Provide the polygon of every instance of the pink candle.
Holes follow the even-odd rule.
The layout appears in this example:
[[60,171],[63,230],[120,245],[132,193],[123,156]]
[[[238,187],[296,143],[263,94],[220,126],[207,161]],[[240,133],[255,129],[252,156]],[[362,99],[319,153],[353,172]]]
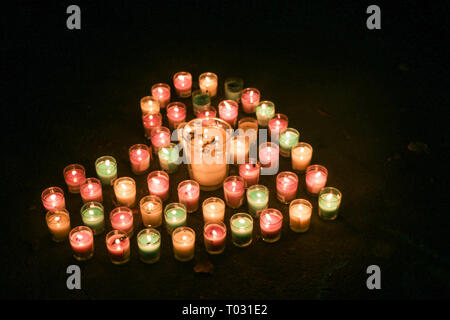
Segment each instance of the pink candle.
[[90,202],[100,202],[100,204],[103,200],[102,193],[102,185],[100,180],[96,178],[87,178],[85,182],[81,185],[80,190],[81,197],[83,201],[83,203]]
[[225,247],[226,231],[226,226],[221,222],[214,222],[212,223],[206,223],[204,227],[204,239],[205,247],[208,253],[213,254],[217,254],[222,253]]
[[118,230],[113,230],[107,234],[106,239],[106,244],[111,260],[115,264],[121,264],[129,261],[130,253],[130,244],[129,237],[124,233]]
[[261,231],[262,239],[267,242],[275,242],[280,238],[282,225],[283,217],[280,211],[275,209],[267,208],[269,209],[265,209],[261,212],[260,219],[260,227]]
[[178,190],[178,196],[179,202],[185,205],[188,213],[191,213],[197,211],[199,203],[200,187],[196,181],[192,180],[186,180],[179,183],[177,190]]
[[239,208],[243,204],[245,189],[245,179],[240,176],[228,176],[224,181],[223,187],[224,189],[224,194],[227,205],[231,208]]
[[298,185],[298,178],[296,174],[288,171],[285,171],[278,174],[276,179],[277,197],[282,203],[288,203],[296,198],[296,196]]
[[54,211],[64,209],[65,207],[65,200],[64,193],[62,189],[58,187],[49,187],[51,188],[47,188],[42,192],[41,197],[42,202],[46,210],[50,211]]
[[212,118],[216,117],[216,109],[214,107],[210,106],[208,110],[205,110],[198,113],[197,118]]
[[269,132],[270,135],[275,134],[279,134],[280,131],[287,128],[288,126],[288,118],[285,114],[276,113],[273,118],[269,120],[268,124]]
[[170,145],[171,137],[170,129],[169,129],[165,127],[160,127],[155,129],[154,129],[151,134],[151,141],[153,148],[154,153],[158,152],[159,147]]
[[225,100],[221,102],[220,102],[218,106],[220,118],[227,122],[232,126],[234,127],[236,123],[238,115],[238,104],[236,101],[232,100]]
[[164,201],[168,198],[169,190],[169,177],[167,173],[163,171],[153,171],[148,175],[147,180],[149,192],[150,194],[158,196]]
[[252,163],[240,164],[239,167],[239,175],[244,178],[246,184],[246,188],[252,185],[258,184],[259,180],[260,172],[260,163],[258,162],[256,163]]
[[279,157],[279,148],[277,144],[270,142],[266,142],[262,144],[261,144],[259,148],[259,159],[262,167],[278,167]]
[[188,72],[179,72],[174,75],[173,79],[173,83],[176,90],[177,95],[181,97],[188,97],[191,95],[192,81],[192,75]]
[[149,168],[150,164],[150,153],[149,148],[147,145],[141,144],[135,144],[129,148],[129,155],[131,166],[131,168],[134,174],[141,174],[145,172]]
[[154,129],[162,126],[162,115],[159,113],[155,114],[144,114],[142,117],[143,124],[145,131],[147,137],[150,138],[152,130]]
[[257,105],[260,101],[260,93],[258,89],[252,88],[247,88],[242,91],[241,100],[243,111],[247,113],[254,113]]
[[83,166],[78,164],[73,164],[64,168],[63,175],[64,173],[64,178],[69,190],[69,192],[74,193],[79,193],[80,189],[80,185],[84,182],[86,178],[85,174],[85,170]]
[[305,178],[307,189],[308,192],[312,194],[318,194],[320,190],[321,189],[326,186],[328,172],[326,168],[320,165],[311,165],[306,168],[306,174]]
[[169,123],[169,126],[173,129],[174,129],[181,123],[185,121],[186,117],[186,107],[184,103],[178,102],[173,102],[168,104],[167,109],[167,115]]
[[93,233],[89,227],[81,226],[73,229],[72,230],[69,235],[69,238],[72,249],[73,250],[75,259],[80,260],[86,260],[92,257],[94,243],[93,239],[94,239]]
[[152,86],[152,96],[157,99],[158,99],[161,108],[165,108],[168,103],[169,103],[171,95],[170,92],[170,86],[166,84],[162,83],[159,83]]
[[125,233],[130,237],[132,236],[133,232],[133,213],[131,209],[127,207],[117,207],[111,211],[110,219],[111,221],[112,228],[121,231]]

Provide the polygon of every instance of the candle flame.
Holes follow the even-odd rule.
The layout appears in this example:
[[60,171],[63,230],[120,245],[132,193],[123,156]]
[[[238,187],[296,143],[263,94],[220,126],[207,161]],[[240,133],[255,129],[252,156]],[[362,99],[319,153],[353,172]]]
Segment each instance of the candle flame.
[[136,155],[141,155],[142,152],[141,149],[138,149],[136,153],[138,154]]
[[83,235],[79,233],[77,235],[77,240],[79,241],[83,239]]
[[94,211],[93,210],[89,210],[89,214],[92,215],[94,215]]
[[147,209],[150,210],[152,210],[154,206],[155,205],[151,202],[150,201],[147,205]]
[[75,176],[77,173],[76,169],[75,171],[74,169],[72,172],[72,176],[73,174]]
[[239,221],[240,224],[244,224],[245,222],[246,221],[242,218],[240,218]]
[[120,244],[120,239],[118,238],[114,241],[115,243],[116,244]]
[[216,230],[212,230],[212,234],[214,238],[218,235],[217,234]]
[[151,235],[147,235],[147,242],[151,242],[152,238]]
[[327,200],[331,200],[332,198],[332,194],[330,193],[328,194],[327,194],[326,198]]
[[315,175],[316,177],[320,177],[321,176],[321,172],[317,172]]
[[160,184],[161,183],[160,179],[153,177],[152,180],[152,182],[156,184]]
[[55,221],[58,222],[59,222],[61,218],[58,216],[59,217],[55,217]]
[[122,214],[121,216],[120,214],[120,219],[123,220],[124,220],[125,216]]
[[300,149],[300,153],[304,153],[304,147],[301,147]]
[[105,162],[105,166],[110,166],[110,161],[108,158]]
[[88,188],[91,189],[93,188],[93,185],[92,184],[88,184]]
[[56,195],[54,194],[53,193],[50,197],[50,198],[52,201],[56,200]]
[[187,236],[185,235],[183,235],[182,238],[183,241],[186,241],[187,240]]

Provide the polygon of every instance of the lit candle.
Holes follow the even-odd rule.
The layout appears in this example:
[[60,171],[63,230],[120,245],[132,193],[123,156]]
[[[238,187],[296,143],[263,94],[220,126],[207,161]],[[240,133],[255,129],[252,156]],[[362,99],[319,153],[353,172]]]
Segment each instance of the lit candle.
[[173,129],[175,129],[178,125],[186,120],[186,107],[184,103],[180,102],[173,102],[168,104],[167,109],[167,117],[169,122],[169,126]]
[[111,262],[118,265],[126,263],[130,260],[130,242],[129,238],[126,233],[119,230],[111,230],[106,236],[106,244],[107,248],[110,258]]
[[277,144],[272,142],[263,142],[259,147],[259,159],[262,167],[273,167],[277,168],[279,163],[279,148]]
[[260,172],[260,163],[258,162],[254,159],[249,159],[249,163],[241,164],[239,166],[239,174],[244,180],[247,188],[248,187],[257,184],[258,184],[259,180]]
[[202,92],[209,95],[211,97],[213,97],[217,95],[218,78],[216,74],[209,72],[208,72],[201,74],[199,77],[199,85]]
[[122,177],[114,180],[114,190],[116,198],[119,204],[125,206],[129,207],[133,207],[135,203],[136,199],[136,184],[133,178],[127,177]]
[[267,208],[261,212],[260,219],[260,225],[262,240],[270,243],[275,242],[279,240],[281,236],[281,229],[283,220],[283,216],[279,210],[270,208]]
[[245,213],[235,213],[230,219],[230,224],[232,235],[232,241],[235,246],[240,247],[245,247],[250,245],[252,241],[253,225],[253,218],[249,214]]
[[210,254],[219,254],[223,252],[225,248],[226,233],[226,225],[222,222],[206,222],[203,230],[205,249]]
[[272,119],[270,119],[268,123],[269,135],[273,135],[277,136],[281,130],[286,129],[288,126],[288,117],[285,115],[280,113],[276,113]]
[[83,223],[83,224],[87,226],[93,231],[94,235],[98,235],[104,231],[104,208],[102,204],[98,202],[87,202],[82,206],[80,211]]
[[196,115],[197,116],[199,112],[203,111],[210,107],[211,99],[209,95],[205,93],[204,93],[200,90],[195,90],[192,94],[192,100],[194,115]]
[[163,205],[162,201],[159,196],[153,195],[147,195],[140,200],[140,209],[143,225],[147,227],[155,227],[153,228],[159,227],[162,223],[162,213]]
[[163,171],[153,171],[148,175],[147,180],[148,187],[150,195],[156,195],[160,197],[162,201],[164,201],[168,198],[169,188],[169,177],[167,173]]
[[151,96],[145,96],[140,100],[140,104],[142,115],[149,114],[158,114],[160,111],[160,105],[158,99],[156,99]]
[[92,230],[88,227],[83,226],[79,226],[72,229],[69,234],[70,244],[72,248],[73,252],[73,256],[76,260],[80,261],[84,261],[92,258],[94,251],[94,238]]
[[103,185],[111,185],[111,181],[117,178],[117,163],[115,159],[111,156],[102,156],[95,161],[96,172]]
[[112,228],[120,231],[125,232],[130,238],[133,234],[133,213],[131,209],[127,207],[117,207],[111,211],[110,217]]
[[203,218],[205,223],[208,222],[223,222],[225,214],[225,204],[223,200],[219,198],[215,197],[212,197],[205,199],[202,204]]
[[250,145],[249,141],[249,137],[244,135],[240,135],[238,136],[234,136],[231,138],[230,145],[230,154],[229,152],[230,161],[235,164],[242,164],[246,162],[249,156]]
[[168,145],[160,147],[158,152],[158,156],[161,169],[171,174],[171,173],[175,173],[178,169],[180,163],[179,150],[176,144],[172,143],[169,143]]
[[41,195],[41,199],[44,206],[46,210],[51,211],[60,210],[65,208],[65,200],[64,193],[62,189],[58,187],[49,187],[44,190]]
[[195,250],[195,231],[188,227],[177,227],[172,234],[172,239],[174,254],[175,259],[182,261],[188,261],[194,258]]
[[300,135],[298,131],[296,129],[290,128],[286,128],[280,131],[279,142],[279,151],[281,156],[285,157],[289,157],[290,155],[291,148],[298,143]]
[[268,123],[269,120],[274,117],[275,111],[275,105],[273,102],[269,101],[263,101],[259,102],[256,108],[256,115],[258,122],[259,126],[267,127]]
[[260,93],[258,89],[252,88],[247,88],[242,91],[241,98],[242,107],[244,112],[249,114],[250,113],[254,113],[256,108],[256,107],[260,101]]
[[326,185],[328,172],[326,168],[324,166],[318,165],[311,165],[306,168],[306,173],[305,178],[307,189],[308,192],[313,195],[317,195],[322,188]]
[[150,264],[159,261],[160,256],[160,252],[161,238],[159,231],[153,228],[145,228],[139,232],[137,236],[137,240],[139,251],[139,255],[142,262]]
[[254,131],[255,135],[258,131],[258,123],[257,119],[250,117],[242,117],[238,122],[238,128],[243,130],[244,133],[246,133],[251,130],[253,130],[251,133]]
[[230,100],[239,101],[243,89],[243,85],[244,85],[243,81],[241,78],[233,77],[225,80],[224,84],[225,92],[225,96],[227,100]]
[[170,203],[165,207],[164,212],[164,214],[166,225],[167,230],[170,235],[177,227],[184,226],[186,225],[187,217],[187,211],[185,206],[181,203]]
[[152,92],[152,96],[158,100],[160,104],[160,108],[165,108],[168,103],[169,103],[171,95],[170,92],[170,87],[168,84],[162,83],[158,83],[154,85],[153,85],[151,90]]
[[312,156],[313,150],[313,148],[307,143],[303,142],[299,142],[294,146],[292,147],[291,152],[292,166],[293,170],[300,171],[300,172],[305,171],[305,170],[310,164]]
[[327,220],[333,220],[337,218],[340,205],[342,197],[342,193],[338,189],[331,187],[326,187],[321,189],[319,195],[319,201],[318,199],[319,208],[318,213],[321,218]]
[[157,153],[160,147],[169,145],[171,140],[171,136],[170,129],[166,127],[160,127],[153,129],[151,133],[151,141],[153,148],[153,152]]
[[56,242],[61,242],[66,240],[69,234],[70,230],[70,219],[69,212],[65,209],[58,209],[60,210],[48,211],[46,215],[46,220],[48,228],[52,236],[52,239]]
[[236,101],[232,100],[224,100],[219,103],[218,107],[219,113],[219,117],[225,121],[227,121],[233,128],[236,124],[236,123],[238,115],[238,104]]
[[142,117],[143,126],[145,131],[145,136],[150,139],[152,130],[162,126],[162,115],[159,113],[155,114],[144,114]]
[[305,232],[309,229],[312,210],[312,204],[308,201],[304,199],[294,199],[289,206],[290,228],[292,231],[300,233]]
[[244,179],[240,176],[228,176],[224,181],[223,187],[226,204],[231,208],[235,209],[240,207],[243,203],[244,199],[245,187],[245,183]]
[[83,166],[78,164],[71,164],[64,168],[63,175],[69,191],[71,193],[79,193],[80,191],[80,185],[84,182],[86,178],[85,174],[85,170]]
[[101,202],[103,201],[102,190],[102,184],[100,180],[96,178],[87,178],[84,183],[80,186],[80,192],[82,200],[85,203],[93,201],[96,202]]
[[263,185],[256,184],[251,186],[247,189],[247,199],[249,211],[250,214],[258,218],[262,210],[266,209],[268,207],[269,197],[269,191],[267,187]]
[[288,171],[284,171],[279,173],[276,178],[276,182],[277,196],[278,200],[283,203],[288,203],[296,198],[296,196],[298,185],[298,178],[296,174]]
[[173,77],[173,82],[176,92],[179,97],[185,98],[190,96],[191,94],[192,82],[192,75],[188,72],[177,72]]
[[215,108],[212,106],[210,106],[201,111],[197,114],[197,118],[201,118],[199,119],[206,118],[215,118],[217,113]]
[[131,169],[133,173],[137,175],[145,173],[149,169],[150,163],[150,150],[148,146],[144,144],[135,144],[129,148],[129,157],[131,165]]
[[179,202],[185,205],[188,213],[192,213],[198,210],[200,190],[200,186],[196,181],[192,180],[184,180],[178,184],[178,188],[177,189]]

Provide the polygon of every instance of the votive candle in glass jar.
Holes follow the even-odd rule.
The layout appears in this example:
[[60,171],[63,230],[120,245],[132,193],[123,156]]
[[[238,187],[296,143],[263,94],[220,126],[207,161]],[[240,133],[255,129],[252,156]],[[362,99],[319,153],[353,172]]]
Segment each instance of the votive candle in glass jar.
[[333,220],[337,218],[340,205],[342,197],[342,193],[338,189],[331,187],[325,187],[320,190],[319,195],[319,201],[318,199],[319,208],[318,212],[320,217],[325,220]]
[[104,230],[105,225],[104,220],[104,208],[102,204],[98,202],[87,202],[82,206],[80,211],[83,223],[83,224],[87,226],[93,231],[94,235],[101,234]]
[[167,116],[170,128],[175,129],[178,125],[186,120],[186,107],[184,103],[180,102],[172,102],[167,105]]
[[235,126],[237,121],[238,115],[238,104],[236,101],[232,100],[223,100],[218,104],[219,117],[223,120],[227,122],[233,127]]
[[199,86],[202,92],[209,95],[211,97],[215,97],[217,93],[218,79],[217,75],[213,73],[209,72],[205,72],[207,73],[202,73],[199,77]]
[[89,227],[83,226],[79,226],[72,229],[69,234],[69,239],[73,252],[73,256],[76,260],[80,261],[84,261],[92,258],[94,251],[94,235],[92,231]]
[[169,128],[165,127],[160,127],[153,129],[151,133],[151,141],[153,148],[153,152],[157,153],[160,147],[166,146],[170,144],[171,138],[171,133]]
[[172,234],[172,240],[175,260],[176,259],[183,262],[193,259],[195,252],[195,231],[188,227],[183,226],[175,229]]
[[148,146],[144,144],[135,144],[129,148],[129,157],[131,165],[131,169],[134,174],[139,175],[145,173],[149,168],[150,164],[151,152]]
[[249,137],[245,135],[237,135],[239,136],[234,136],[231,138],[229,150],[230,151],[229,155],[230,163],[237,164],[242,164],[246,162],[249,157],[250,146]]
[[141,97],[140,104],[142,115],[149,114],[156,114],[160,113],[160,107],[159,100],[151,96],[146,96],[142,98]]
[[244,84],[243,79],[236,77],[230,77],[232,78],[227,78],[224,83],[225,95],[225,99],[230,100],[239,101],[243,88]]
[[328,173],[327,169],[323,166],[319,165],[311,165],[306,168],[306,171],[305,180],[308,193],[312,194],[313,195],[317,195],[322,188],[325,187],[327,180]]
[[269,135],[273,135],[278,136],[281,130],[286,129],[288,126],[288,117],[285,115],[280,113],[276,113],[272,119],[270,119],[268,123]]
[[286,204],[295,199],[298,187],[298,177],[295,173],[287,171],[279,173],[276,178],[277,199],[281,202]]
[[179,202],[185,205],[188,213],[197,212],[199,204],[200,188],[199,184],[193,180],[184,180],[178,184],[177,190],[178,192],[178,196]]
[[151,133],[153,129],[157,128],[162,126],[162,117],[161,113],[158,113],[154,114],[145,114],[142,116],[143,126],[145,131],[145,135],[149,140],[151,137]]
[[110,259],[112,263],[118,265],[126,263],[130,260],[130,239],[125,232],[118,230],[111,230],[106,236],[106,244]]
[[279,159],[279,148],[278,144],[271,142],[263,142],[259,147],[259,159],[262,167],[278,167]]
[[202,110],[197,114],[197,118],[201,119],[206,118],[215,118],[217,113],[216,109],[212,106],[208,106]]
[[162,171],[153,171],[147,176],[147,181],[149,192],[152,195],[156,195],[160,197],[162,201],[163,201],[167,200],[169,192],[169,176],[166,172]]
[[229,207],[234,209],[238,208],[242,205],[244,200],[245,186],[245,179],[240,176],[228,176],[224,181],[223,187],[224,191],[224,195],[226,203]]
[[257,184],[258,184],[260,175],[260,163],[255,159],[249,159],[248,163],[242,164],[239,165],[239,174],[244,180],[247,188],[248,187]]
[[202,206],[203,218],[205,223],[208,222],[220,222],[224,221],[225,211],[225,204],[223,200],[219,198],[215,197],[209,197],[203,201]]
[[160,104],[160,108],[165,108],[170,101],[171,96],[170,91],[170,87],[168,84],[162,83],[158,83],[154,85],[153,85],[151,90],[152,94],[152,96],[158,100]]
[[191,95],[192,83],[192,75],[188,72],[181,71],[183,72],[181,72],[176,73],[173,77],[173,82],[176,92],[179,97],[184,98],[188,97]]
[[118,203],[123,206],[132,207],[135,205],[136,199],[136,185],[135,180],[130,177],[122,177],[114,180],[114,192]]
[[176,172],[178,169],[180,161],[179,156],[179,150],[177,145],[173,143],[169,143],[168,145],[160,147],[158,152],[158,156],[161,169],[171,174]]
[[112,228],[121,231],[125,233],[130,237],[132,237],[134,229],[133,226],[133,213],[131,209],[127,207],[121,206],[123,207],[117,207],[111,211],[110,218]]
[[281,156],[286,157],[290,157],[291,148],[299,142],[299,138],[300,136],[299,132],[295,129],[291,128],[286,128],[280,131],[279,140],[279,151]]
[[252,130],[254,130],[255,136],[258,132],[258,123],[257,119],[250,117],[242,117],[238,122],[238,128],[243,130],[244,133],[247,133],[247,131]]
[[111,185],[111,181],[117,178],[117,163],[115,159],[111,156],[102,156],[95,161],[96,172],[103,185]]
[[59,210],[65,208],[65,200],[64,193],[62,189],[58,187],[49,187],[44,190],[41,195],[41,199],[44,206],[46,210],[51,211]]
[[153,228],[145,228],[140,231],[137,236],[137,244],[138,244],[140,260],[145,263],[150,264],[157,262],[160,258],[161,235],[159,231]]
[[269,190],[266,186],[257,184],[250,186],[247,190],[247,200],[249,211],[249,213],[255,217],[259,217],[261,211],[268,207],[269,197]]
[[46,215],[46,220],[48,228],[52,236],[52,239],[56,242],[62,242],[66,240],[69,234],[70,230],[70,217],[69,212],[65,209],[58,209],[60,210],[48,211]]
[[270,119],[274,117],[275,113],[275,105],[273,102],[269,101],[265,100],[267,101],[263,101],[259,102],[256,108],[256,117],[258,121],[259,126],[266,127],[268,126],[268,123]]
[[209,107],[210,107],[211,103],[211,99],[209,95],[205,93],[204,93],[200,90],[195,90],[192,94],[192,100],[194,115],[197,116],[199,112],[203,111]]
[[204,241],[206,251],[210,254],[219,254],[223,252],[225,248],[227,231],[226,226],[223,222],[206,222],[203,229]]
[[278,241],[281,236],[281,231],[283,219],[283,216],[279,210],[271,208],[267,208],[262,211],[260,217],[260,225],[262,240],[266,242],[272,243]]
[[103,200],[102,188],[102,184],[100,180],[96,178],[87,178],[84,183],[80,186],[80,192],[82,200],[84,203],[93,201],[96,202],[102,202]]
[[235,246],[240,247],[245,247],[250,245],[252,241],[253,227],[253,218],[249,214],[245,213],[237,213],[230,217],[230,225],[232,236],[232,241]]
[[292,231],[300,233],[305,232],[309,229],[312,211],[312,204],[308,200],[302,199],[295,199],[290,203],[289,210],[289,215],[290,221],[289,226]]
[[181,203],[177,203],[173,202],[175,203],[170,203],[166,206],[164,210],[164,214],[166,226],[166,228],[169,234],[171,234],[176,228],[181,226],[185,226],[187,221],[187,211],[185,205]]
[[256,107],[260,101],[260,93],[258,89],[254,88],[247,88],[242,91],[241,96],[241,100],[243,111],[248,114],[256,112],[255,111]]
[[298,143],[292,147],[291,152],[291,156],[292,166],[293,170],[301,172],[305,171],[306,169],[310,164],[312,156],[313,150],[313,148],[308,143],[302,142]]
[[63,171],[64,178],[67,185],[70,193],[79,193],[80,191],[80,185],[86,180],[85,169],[82,165],[78,164],[72,164],[67,166],[66,166]]
[[158,227],[162,224],[162,215],[163,205],[162,201],[159,196],[153,195],[147,195],[140,200],[140,209],[143,225],[147,227],[151,227],[155,228]]

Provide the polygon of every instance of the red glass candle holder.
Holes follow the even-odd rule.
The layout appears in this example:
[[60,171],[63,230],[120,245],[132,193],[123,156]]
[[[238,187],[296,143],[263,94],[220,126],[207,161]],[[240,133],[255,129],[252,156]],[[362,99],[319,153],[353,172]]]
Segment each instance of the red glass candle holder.
[[188,213],[191,213],[197,211],[199,206],[199,202],[200,188],[199,184],[194,180],[184,180],[178,184],[178,188],[177,189],[179,202],[185,205]]
[[279,173],[276,178],[277,199],[281,202],[286,204],[295,199],[298,187],[298,177],[295,173],[287,171]]
[[131,165],[131,169],[134,174],[139,175],[145,173],[149,169],[150,163],[151,153],[150,149],[147,145],[143,144],[135,144],[129,148],[129,157]]
[[168,199],[169,191],[169,176],[166,172],[162,171],[153,171],[148,175],[147,180],[147,181],[149,192],[150,194],[155,195],[160,197],[162,201],[164,201]]
[[279,210],[271,208],[267,208],[262,211],[260,215],[260,225],[262,240],[266,242],[272,243],[278,241],[281,236],[281,231],[283,220],[283,216]]
[[82,165],[78,164],[73,164],[66,166],[63,171],[64,178],[67,185],[70,193],[79,193],[81,184],[83,184],[86,179],[85,170],[85,169]]
[[260,93],[258,89],[254,88],[247,88],[243,90],[242,89],[241,99],[242,107],[244,112],[249,114],[255,112],[256,107],[260,101]]
[[49,187],[44,190],[41,195],[41,199],[44,206],[46,210],[51,211],[65,209],[65,200],[64,193],[62,189],[58,187]]
[[219,113],[219,117],[223,120],[227,122],[233,127],[237,124],[236,123],[238,115],[238,104],[236,101],[232,100],[224,100],[219,103],[218,107]]
[[118,265],[126,263],[130,260],[130,240],[126,233],[119,230],[111,230],[106,236],[106,244],[107,248],[110,258],[111,262]]
[[156,153],[158,152],[160,147],[167,146],[170,144],[171,140],[171,132],[169,128],[165,127],[159,127],[154,129],[153,129],[151,133],[151,141],[153,149],[153,152]]
[[327,169],[323,166],[319,165],[311,165],[306,168],[305,180],[308,193],[312,195],[317,195],[322,188],[325,187],[327,180],[328,173]]
[[153,85],[151,90],[152,94],[152,96],[158,100],[160,104],[160,108],[165,108],[170,101],[171,95],[170,91],[170,87],[168,84],[162,83],[158,83],[154,85]]
[[285,114],[277,113],[276,113],[273,118],[270,119],[268,123],[269,135],[273,135],[278,136],[281,130],[286,129],[288,126],[288,118]]
[[259,162],[255,159],[249,159],[248,163],[239,165],[239,174],[244,180],[247,188],[248,187],[257,184],[258,184],[260,175],[260,168],[261,166]]
[[89,227],[83,226],[79,226],[72,229],[69,234],[70,245],[71,245],[73,252],[73,256],[76,260],[80,261],[84,261],[92,258],[94,251],[94,235],[92,231]]
[[210,254],[219,254],[223,252],[225,248],[227,231],[226,226],[223,222],[206,222],[203,230],[205,249]]
[[234,209],[238,208],[243,205],[245,190],[245,179],[240,176],[230,176],[225,179],[223,184],[224,194],[225,199],[226,203],[229,207]]
[[102,184],[100,180],[96,178],[87,178],[84,183],[80,186],[80,192],[83,203],[92,202],[100,202],[100,204],[103,200],[102,191]]
[[183,72],[181,72],[176,73],[173,77],[173,82],[176,92],[179,97],[185,98],[191,96],[192,84],[192,75],[188,72],[181,71]]
[[186,120],[186,107],[184,103],[180,102],[172,102],[167,105],[167,116],[170,128],[175,129],[178,125]]
[[154,129],[162,126],[162,115],[159,113],[155,114],[144,114],[142,117],[143,125],[145,132],[145,136],[150,139],[152,130]]
[[127,234],[127,236],[132,237],[134,228],[133,225],[133,212],[130,208],[123,206],[119,207],[117,207],[111,211],[110,218],[112,228],[123,232]]

